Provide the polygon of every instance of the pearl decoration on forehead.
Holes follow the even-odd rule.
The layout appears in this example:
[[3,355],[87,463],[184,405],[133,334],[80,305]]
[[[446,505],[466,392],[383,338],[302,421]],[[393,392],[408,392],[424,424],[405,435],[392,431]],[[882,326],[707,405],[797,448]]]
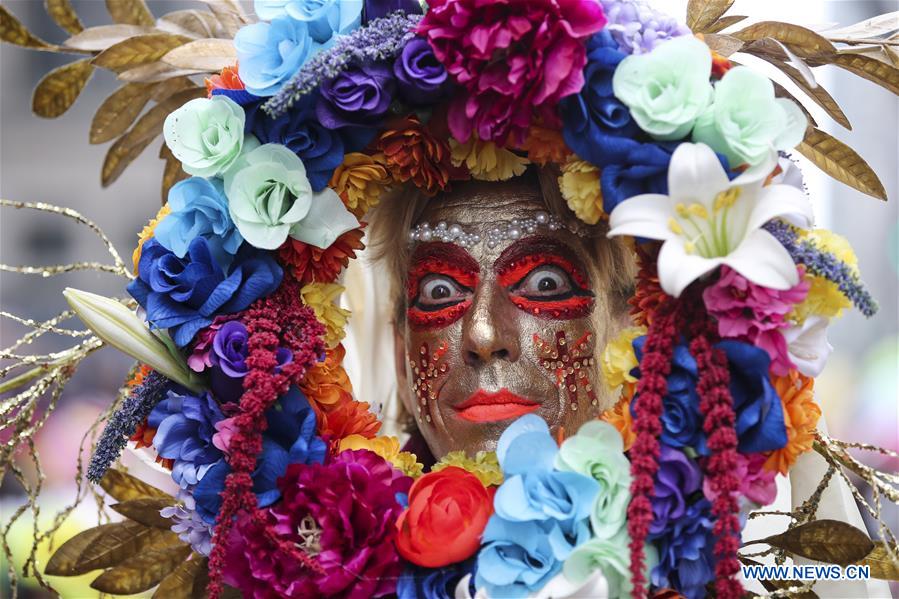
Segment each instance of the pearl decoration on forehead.
[[539,229],[544,228],[553,231],[563,228],[563,224],[553,215],[545,211],[536,211],[532,217],[499,221],[489,228],[483,236],[477,233],[467,233],[460,224],[440,221],[434,225],[427,222],[419,223],[409,232],[409,241],[411,245],[420,242],[440,241],[448,243],[455,243],[466,248],[474,247],[485,241],[488,248],[492,249],[507,241],[513,241],[523,236],[536,233]]

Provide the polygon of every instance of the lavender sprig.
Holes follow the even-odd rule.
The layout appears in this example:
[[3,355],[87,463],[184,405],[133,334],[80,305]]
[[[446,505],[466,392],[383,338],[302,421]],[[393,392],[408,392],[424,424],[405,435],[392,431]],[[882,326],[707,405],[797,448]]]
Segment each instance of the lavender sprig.
[[787,250],[795,263],[804,265],[810,273],[824,278],[836,284],[840,292],[848,299],[867,317],[873,316],[878,310],[877,303],[864,286],[855,270],[832,253],[822,250],[811,240],[799,241],[797,231],[787,223],[779,220],[775,220],[765,224],[765,229],[775,237]]
[[337,76],[351,64],[382,60],[393,57],[399,54],[406,42],[412,38],[422,15],[409,15],[401,10],[381,18],[372,20],[366,26],[340,38],[332,47],[315,55],[273,96],[262,107],[272,118],[276,118],[285,112],[303,96],[312,92],[324,82]]
[[113,463],[117,460],[129,439],[152,410],[164,397],[170,386],[170,380],[153,369],[141,383],[133,388],[118,410],[110,417],[92,456],[87,473],[88,479],[93,482],[99,482]]

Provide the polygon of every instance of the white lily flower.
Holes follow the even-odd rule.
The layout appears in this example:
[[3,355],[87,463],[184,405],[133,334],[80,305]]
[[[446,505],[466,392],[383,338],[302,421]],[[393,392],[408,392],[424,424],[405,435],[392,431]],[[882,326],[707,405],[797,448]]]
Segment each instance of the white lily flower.
[[198,391],[202,389],[191,375],[183,359],[173,353],[164,341],[151,332],[145,322],[130,309],[116,300],[88,292],[67,287],[63,294],[72,309],[84,323],[103,341],[139,361],[148,365],[170,379],[191,390]]
[[782,217],[799,226],[808,227],[812,219],[812,207],[804,193],[790,185],[763,185],[774,166],[776,155],[772,152],[767,161],[750,169],[730,182],[714,151],[704,144],[681,143],[673,153],[668,172],[669,195],[653,194],[638,195],[620,203],[610,215],[610,236],[628,235],[664,241],[658,260],[658,270],[661,286],[668,295],[679,296],[690,283],[721,265],[727,265],[755,284],[784,291],[798,283],[797,269],[788,252],[773,236],[761,227],[773,218]]
[[808,377],[815,378],[823,371],[827,360],[833,349],[827,338],[827,327],[829,323],[829,319],[819,316],[810,316],[801,324],[782,331],[783,336],[788,346],[788,356],[799,372]]

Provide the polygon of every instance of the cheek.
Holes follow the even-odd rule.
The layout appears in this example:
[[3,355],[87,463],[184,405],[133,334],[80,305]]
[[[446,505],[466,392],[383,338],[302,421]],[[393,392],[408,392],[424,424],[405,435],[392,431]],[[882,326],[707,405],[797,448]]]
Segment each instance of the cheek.
[[551,375],[557,386],[568,400],[567,407],[573,411],[577,411],[580,397],[585,397],[591,406],[598,406],[598,399],[594,389],[592,373],[595,367],[595,359],[593,355],[595,344],[595,335],[589,330],[583,332],[558,330],[551,337],[546,338],[536,333],[533,337],[533,344],[538,364]]
[[428,404],[437,400],[437,379],[446,375],[450,368],[445,358],[448,348],[448,341],[439,341],[431,343],[425,341],[412,345],[418,349],[407,356],[409,365],[412,375],[412,389],[416,405],[415,411],[417,420],[421,423],[431,424],[432,419],[429,413]]

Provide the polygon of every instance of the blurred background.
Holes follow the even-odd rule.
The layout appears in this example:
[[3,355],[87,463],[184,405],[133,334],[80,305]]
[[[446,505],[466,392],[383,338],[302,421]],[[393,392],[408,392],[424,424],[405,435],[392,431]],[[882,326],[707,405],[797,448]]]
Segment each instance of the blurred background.
[[[842,129],[820,111],[811,110],[823,128],[855,148],[878,173],[891,200],[886,203],[867,197],[824,176],[809,164],[803,169],[816,207],[817,224],[847,237],[855,248],[865,283],[880,303],[880,312],[870,320],[851,310],[829,328],[834,351],[815,387],[833,437],[899,449],[899,185],[899,100],[881,88],[830,66],[814,70],[817,77],[838,101],[853,124],[851,133]],[[74,106],[58,120],[46,121],[31,115],[31,91],[46,72],[71,60],[68,56],[30,51],[5,44],[0,47],[0,197],[10,200],[52,203],[73,208],[98,224],[129,264],[137,233],[160,206],[160,185],[163,163],[158,157],[160,139],[149,147],[109,189],[101,189],[99,173],[108,145],[88,146],[88,130],[95,108],[119,85],[110,73],[98,70]],[[88,357],[67,387],[56,412],[36,439],[46,477],[42,494],[41,515],[48,518],[74,497],[75,460],[85,430],[103,408],[109,405],[131,362],[113,350],[103,350]],[[0,213],[0,262],[13,265],[48,265],[83,260],[109,261],[101,243],[83,227],[59,216],[4,208]],[[0,304],[2,310],[42,321],[63,310],[62,288],[73,286],[111,295],[121,294],[122,280],[111,275],[85,273],[46,278],[2,272],[0,276]],[[883,0],[801,1],[738,0],[728,14],[750,14],[754,19],[792,21],[817,29],[838,24],[847,25],[899,8],[899,2]],[[1,0],[38,37],[60,43],[67,35],[48,18],[40,0]],[[19,485],[8,475],[0,487],[0,523],[4,526],[23,499]],[[110,23],[103,0],[71,0],[85,27]],[[64,538],[96,522],[96,506],[83,506],[63,529]],[[156,16],[184,8],[204,8],[201,2],[185,0],[147,0]],[[85,596],[88,589],[84,580],[53,579],[64,596]],[[25,332],[6,319],[0,321],[0,341],[3,347]],[[31,544],[31,522],[23,517],[16,526],[20,553]],[[655,0],[653,4],[682,19],[686,0]],[[50,338],[33,346],[34,354],[60,349]],[[34,584],[19,589],[27,596],[45,596]],[[0,597],[9,591],[3,564]],[[896,530],[896,509],[892,506],[892,529]],[[792,90],[790,82],[775,78]]]

